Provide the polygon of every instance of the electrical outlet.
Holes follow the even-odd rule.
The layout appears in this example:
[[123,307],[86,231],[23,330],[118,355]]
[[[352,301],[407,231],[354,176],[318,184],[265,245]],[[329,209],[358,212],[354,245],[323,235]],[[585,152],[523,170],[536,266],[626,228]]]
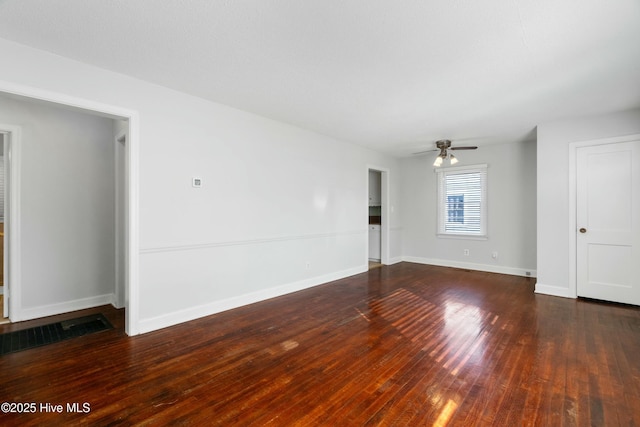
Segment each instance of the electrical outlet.
[[498,253],[497,251],[493,251],[491,256],[492,256],[493,259],[497,260],[498,258]]
[[311,265],[311,263],[312,262],[308,261],[306,263],[306,269],[310,269]]
[[464,256],[469,256],[470,254],[470,253],[469,249],[464,249]]

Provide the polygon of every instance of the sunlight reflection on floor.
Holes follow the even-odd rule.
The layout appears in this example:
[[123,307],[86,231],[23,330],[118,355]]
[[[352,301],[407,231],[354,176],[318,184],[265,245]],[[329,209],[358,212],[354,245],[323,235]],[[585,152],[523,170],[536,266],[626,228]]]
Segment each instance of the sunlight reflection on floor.
[[[448,301],[442,306],[438,306],[407,290],[402,288],[380,299],[373,300],[369,302],[370,311],[369,316],[358,310],[359,314],[370,322],[370,316],[379,315],[389,322],[404,336],[413,342],[418,343],[422,342],[429,343],[423,350],[429,352],[429,356],[439,363],[453,375],[457,375],[475,354],[483,354],[485,341],[490,329],[497,326],[499,318],[496,314],[482,310],[476,306],[455,302]],[[437,337],[443,337],[438,341]]]
[[440,413],[440,414],[434,423],[432,427],[443,427],[447,425],[451,417],[459,405],[454,401],[450,399],[446,404]]

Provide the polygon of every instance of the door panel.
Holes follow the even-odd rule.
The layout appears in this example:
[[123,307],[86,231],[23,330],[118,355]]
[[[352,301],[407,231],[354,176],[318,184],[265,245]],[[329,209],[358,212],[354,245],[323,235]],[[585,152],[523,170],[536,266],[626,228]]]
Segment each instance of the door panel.
[[632,304],[640,305],[640,285],[639,281],[640,245],[640,141],[629,142],[577,148],[577,292],[579,296]]

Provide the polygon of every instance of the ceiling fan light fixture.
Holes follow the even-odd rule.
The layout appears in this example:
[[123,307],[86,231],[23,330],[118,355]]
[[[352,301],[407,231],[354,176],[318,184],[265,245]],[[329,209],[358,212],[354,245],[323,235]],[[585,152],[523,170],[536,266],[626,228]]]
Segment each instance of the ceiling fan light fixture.
[[428,151],[435,151],[440,150],[440,152],[436,158],[433,164],[434,167],[439,167],[448,159],[450,165],[454,165],[460,162],[450,151],[457,150],[474,150],[478,148],[477,146],[461,146],[451,147],[451,140],[437,140],[436,143],[436,150],[429,150],[421,152],[415,153],[413,154],[420,154],[425,153]]

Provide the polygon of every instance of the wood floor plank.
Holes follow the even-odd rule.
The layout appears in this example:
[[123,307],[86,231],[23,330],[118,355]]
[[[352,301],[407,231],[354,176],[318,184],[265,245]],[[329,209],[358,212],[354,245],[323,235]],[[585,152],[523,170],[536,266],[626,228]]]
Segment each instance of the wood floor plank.
[[[588,300],[574,300],[534,294],[531,278],[406,263],[398,263],[313,288],[139,336],[127,337],[124,333],[124,312],[107,306],[28,322],[0,325],[0,334],[97,312],[104,313],[116,329],[0,357],[0,402],[63,404],[63,414],[39,410],[35,413],[0,413],[0,425],[146,425],[301,426],[420,425],[455,426],[640,425],[640,308]],[[88,402],[90,412],[70,413],[65,405]]]

